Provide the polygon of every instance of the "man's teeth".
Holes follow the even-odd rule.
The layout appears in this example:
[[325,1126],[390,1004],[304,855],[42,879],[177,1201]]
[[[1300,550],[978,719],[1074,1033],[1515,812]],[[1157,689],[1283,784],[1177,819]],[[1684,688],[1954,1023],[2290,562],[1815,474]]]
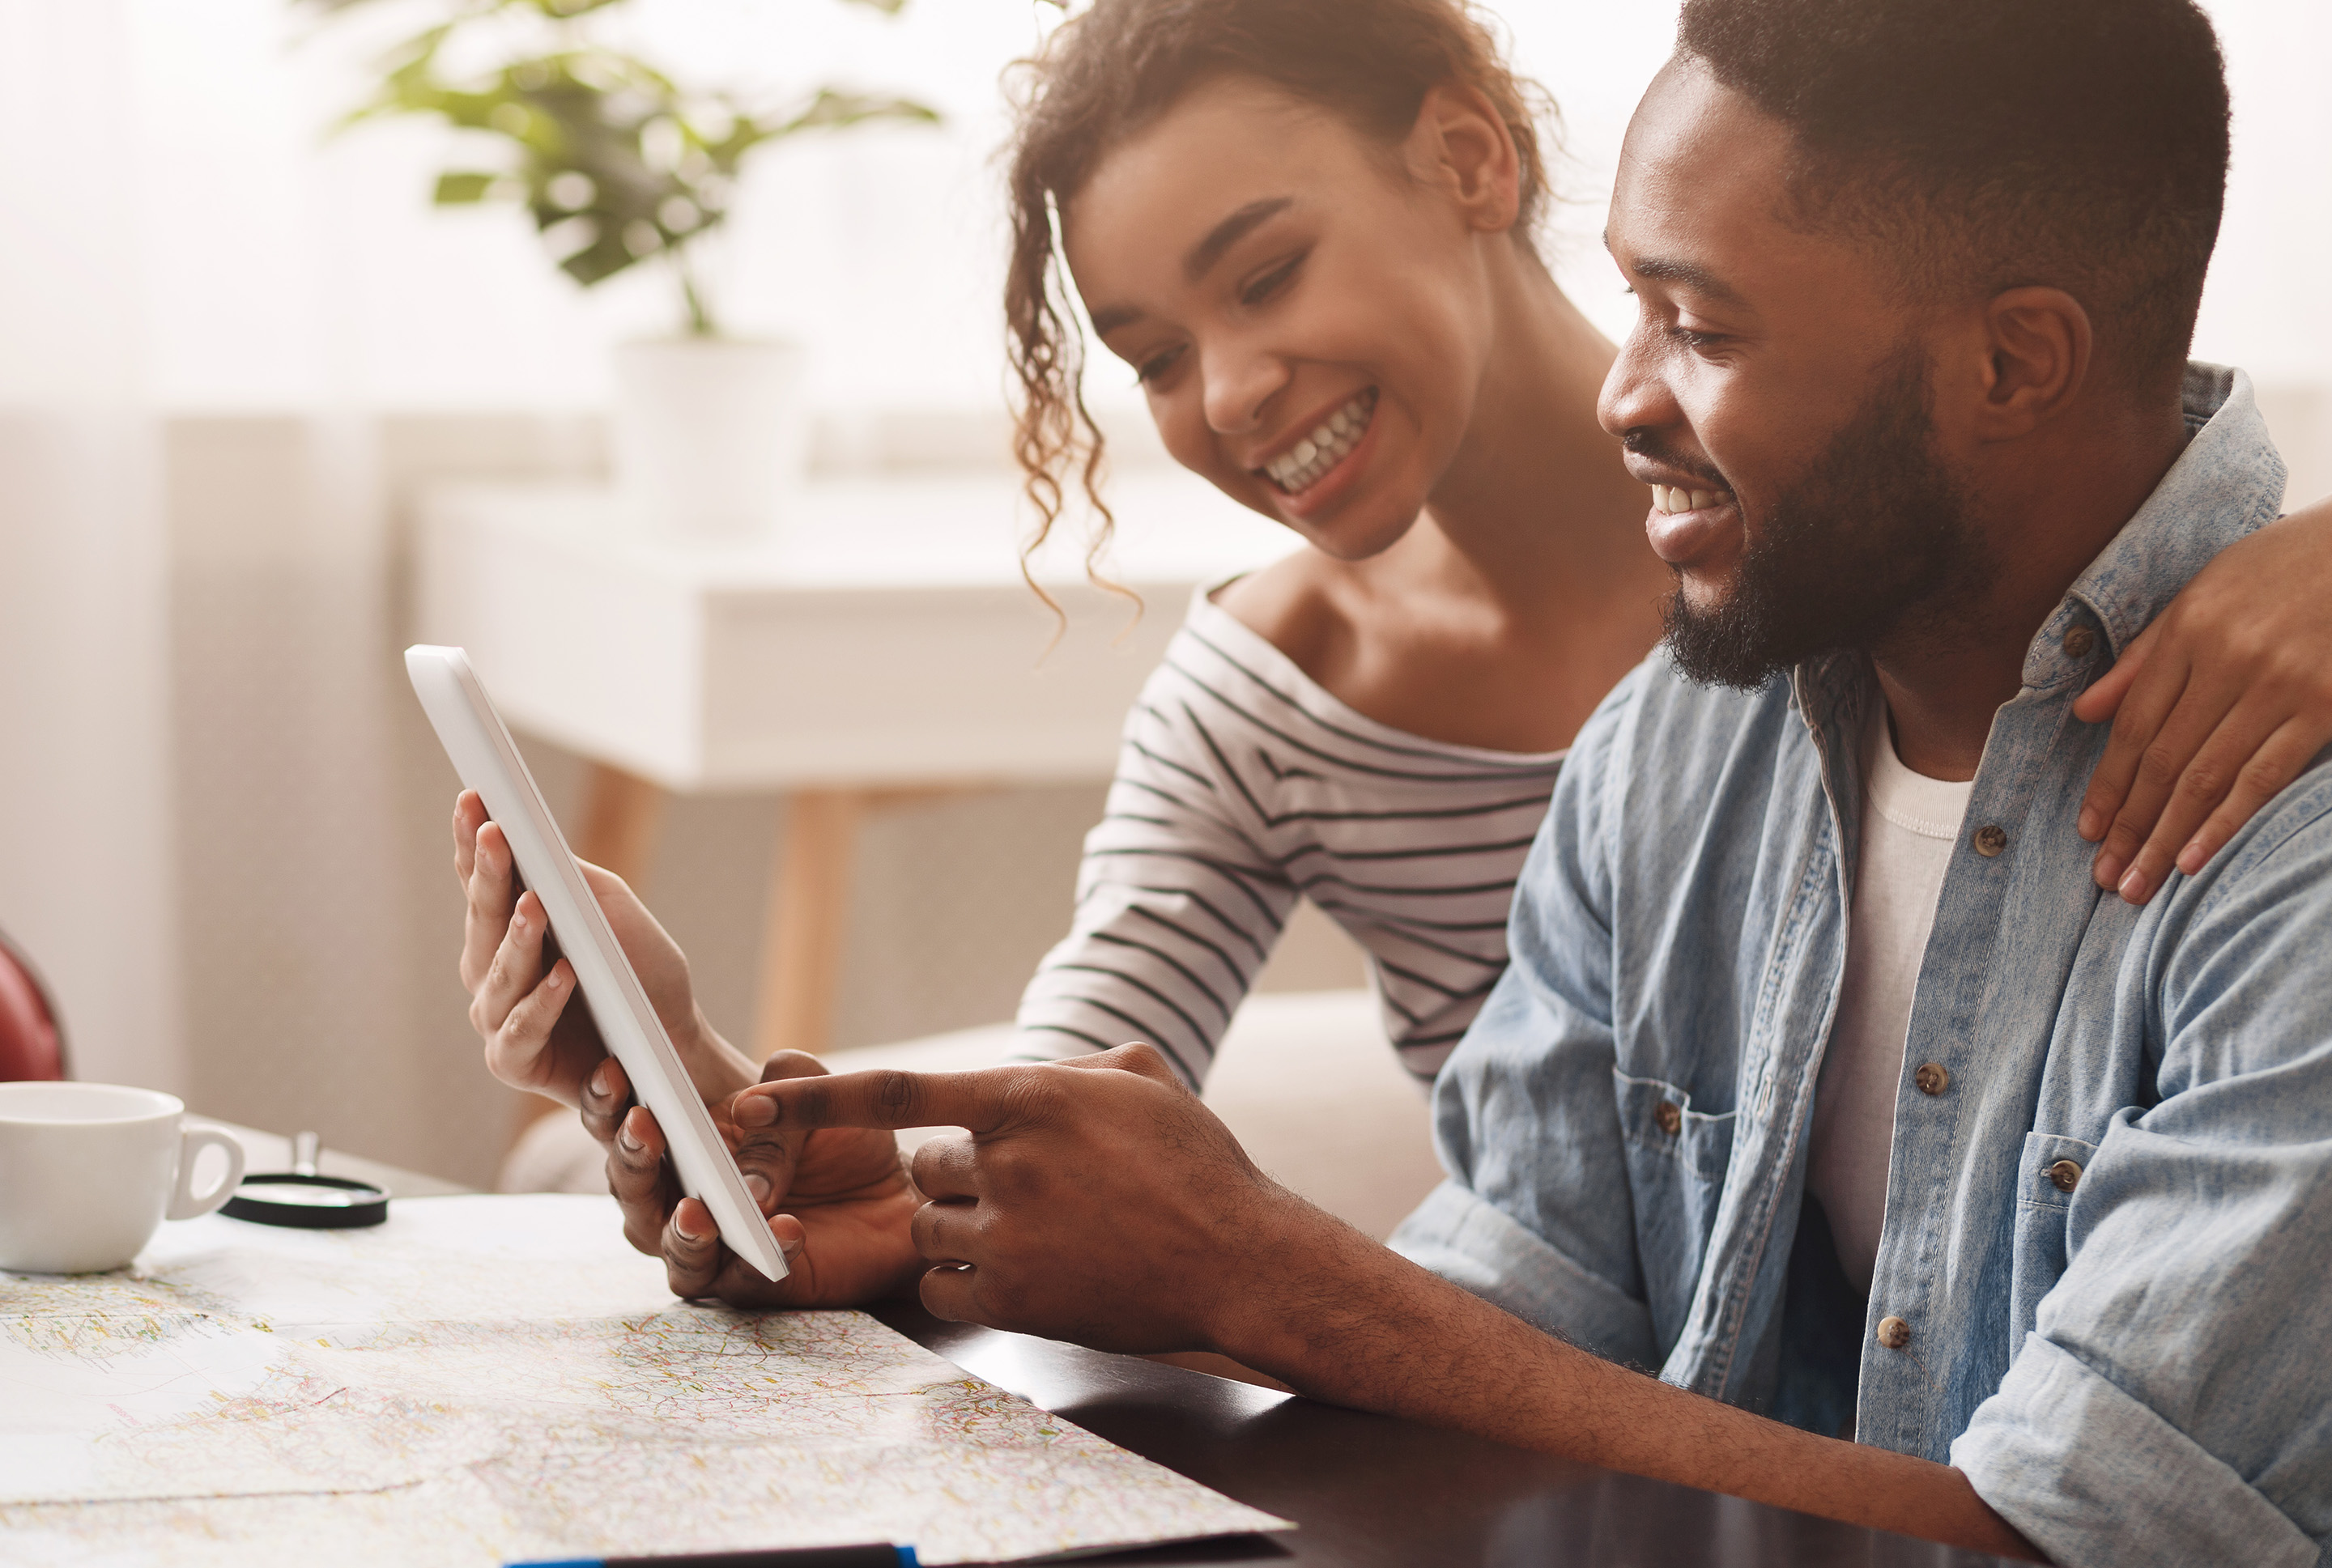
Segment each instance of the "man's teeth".
[[1729,502],[1732,499],[1729,491],[1692,489],[1652,484],[1654,509],[1665,514],[1675,515]]
[[1341,461],[1364,435],[1379,395],[1371,387],[1352,398],[1287,451],[1264,465],[1264,470],[1285,493],[1300,493]]

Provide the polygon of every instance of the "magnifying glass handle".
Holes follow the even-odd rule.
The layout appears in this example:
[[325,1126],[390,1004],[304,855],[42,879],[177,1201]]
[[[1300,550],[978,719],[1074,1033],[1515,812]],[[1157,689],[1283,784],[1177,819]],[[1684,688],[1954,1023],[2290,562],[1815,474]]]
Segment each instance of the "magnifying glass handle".
[[301,1131],[294,1137],[292,1168],[295,1174],[312,1176],[318,1174],[320,1153],[320,1142],[319,1135],[312,1131]]

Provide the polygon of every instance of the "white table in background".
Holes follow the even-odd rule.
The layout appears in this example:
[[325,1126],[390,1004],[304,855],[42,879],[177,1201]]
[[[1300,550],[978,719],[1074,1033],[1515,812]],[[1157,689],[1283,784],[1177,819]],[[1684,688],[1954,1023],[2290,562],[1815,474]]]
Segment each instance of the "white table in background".
[[783,794],[787,804],[758,987],[756,1048],[821,1050],[827,1044],[854,839],[869,810],[942,791],[1107,777],[1125,712],[1181,618],[1193,588],[1286,554],[1293,537],[1177,470],[1132,473],[1109,488],[1119,532],[1107,573],[1143,599],[1145,613],[1082,580],[1082,513],[1034,568],[1070,618],[1056,644],[1056,622],[1020,577],[1018,546],[1028,515],[1011,475],[836,480],[810,487],[777,538],[753,546],[688,546],[643,538],[613,491],[596,487],[464,483],[433,489],[423,499],[417,609],[423,640],[464,646],[511,723],[588,758],[594,775],[577,851],[633,879],[650,863],[664,792]]

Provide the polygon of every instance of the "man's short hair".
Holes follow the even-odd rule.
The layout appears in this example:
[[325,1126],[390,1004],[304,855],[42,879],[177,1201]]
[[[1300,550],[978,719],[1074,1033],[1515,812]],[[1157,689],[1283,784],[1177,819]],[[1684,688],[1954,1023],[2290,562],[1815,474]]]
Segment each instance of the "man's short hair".
[[2229,106],[2222,62],[2213,25],[2192,0],[1687,0],[1679,24],[1679,51],[1793,131],[1798,151],[1782,217],[1804,228],[1841,230],[1873,242],[1900,266],[1905,284],[1925,298],[2039,285],[2062,288],[2080,300],[2095,323],[2100,366],[2132,385],[2157,389],[2184,361],[2222,211],[2229,151]]

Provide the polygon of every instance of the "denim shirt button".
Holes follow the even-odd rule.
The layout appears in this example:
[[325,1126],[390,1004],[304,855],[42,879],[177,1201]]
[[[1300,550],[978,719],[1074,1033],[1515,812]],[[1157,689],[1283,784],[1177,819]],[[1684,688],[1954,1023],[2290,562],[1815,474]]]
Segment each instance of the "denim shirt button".
[[1979,854],[1987,858],[1998,857],[2004,850],[2007,843],[2007,835],[2004,830],[1997,825],[1986,824],[1976,831],[1973,838],[1974,846]]
[[2075,1191],[2082,1174],[2081,1164],[2070,1160],[2060,1160],[2048,1167],[2046,1174],[2050,1183],[2060,1192],[2069,1193]]
[[1889,1316],[1881,1319],[1876,1332],[1878,1342],[1883,1346],[1891,1350],[1900,1350],[1907,1344],[1911,1336],[1910,1326],[1899,1316]]
[[1946,1069],[1938,1063],[1930,1061],[1920,1064],[1913,1075],[1916,1087],[1923,1093],[1929,1096],[1939,1096],[1949,1087],[1950,1076]]
[[1679,1131],[1682,1125],[1682,1113],[1680,1107],[1673,1101],[1661,1101],[1654,1113],[1656,1122],[1664,1134],[1673,1138]]
[[2062,641],[2062,647],[2069,656],[2077,660],[2086,658],[2095,649],[2097,638],[2095,632],[2086,625],[2077,625],[2067,632]]

